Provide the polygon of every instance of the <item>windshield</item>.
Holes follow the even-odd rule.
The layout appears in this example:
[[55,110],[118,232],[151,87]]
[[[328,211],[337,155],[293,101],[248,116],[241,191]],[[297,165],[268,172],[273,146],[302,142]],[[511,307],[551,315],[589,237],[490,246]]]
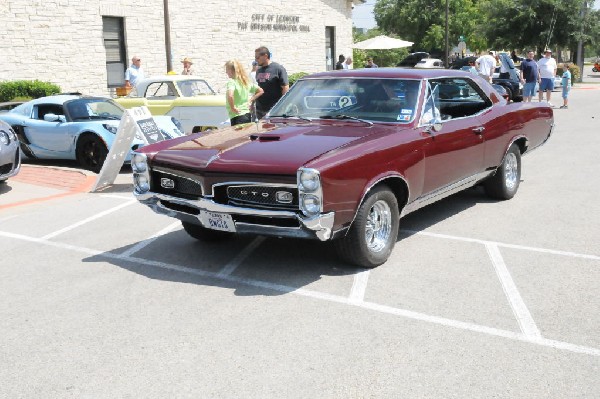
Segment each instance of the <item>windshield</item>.
[[419,89],[420,80],[366,78],[331,78],[327,79],[311,79],[301,80],[295,83],[290,90],[269,113],[270,117],[278,116],[307,118],[354,118],[370,121],[408,123],[414,119]]
[[215,93],[205,80],[186,80],[178,81],[177,84],[181,93],[183,97],[190,97],[204,95],[214,95]]
[[124,111],[124,109],[110,99],[90,98],[82,98],[80,99],[72,100],[65,103],[65,107],[68,115],[71,121],[94,120],[107,119],[120,120]]

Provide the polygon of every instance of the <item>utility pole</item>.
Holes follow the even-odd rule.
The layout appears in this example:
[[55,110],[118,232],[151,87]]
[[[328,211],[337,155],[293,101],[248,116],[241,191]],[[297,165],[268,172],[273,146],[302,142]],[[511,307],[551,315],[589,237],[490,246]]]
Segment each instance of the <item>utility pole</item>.
[[163,0],[164,18],[165,40],[165,46],[167,66],[167,73],[173,70],[172,60],[171,57],[172,53],[171,44],[170,25],[169,8],[169,4],[168,0]]
[[449,68],[449,0],[446,0],[445,5],[445,57],[444,62],[445,68]]
[[578,82],[582,83],[583,79],[584,57],[583,37],[584,33],[585,20],[587,8],[587,0],[583,0],[582,5],[580,12],[581,27],[580,34],[578,41],[577,50],[577,57],[576,64],[579,66],[580,74]]

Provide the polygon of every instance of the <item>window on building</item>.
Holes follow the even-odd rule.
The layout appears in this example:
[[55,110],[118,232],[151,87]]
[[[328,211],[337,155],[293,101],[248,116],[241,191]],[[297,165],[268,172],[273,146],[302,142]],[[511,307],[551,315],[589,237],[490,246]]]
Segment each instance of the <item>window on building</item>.
[[116,87],[120,87],[124,85],[124,73],[126,69],[125,44],[124,37],[124,18],[120,17],[102,17],[103,21],[103,36],[106,55],[107,81],[107,87],[111,88]]
[[325,29],[326,41],[325,39],[326,45],[326,70],[333,70],[336,61],[335,56],[335,27],[331,26],[326,26]]

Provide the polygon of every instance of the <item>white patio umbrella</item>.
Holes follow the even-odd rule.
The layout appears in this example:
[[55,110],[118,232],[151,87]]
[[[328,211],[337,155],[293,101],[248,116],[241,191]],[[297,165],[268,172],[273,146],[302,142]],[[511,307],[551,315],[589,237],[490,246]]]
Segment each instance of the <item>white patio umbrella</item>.
[[394,38],[384,35],[380,35],[367,40],[355,43],[352,46],[353,48],[366,50],[377,49],[390,49],[408,47],[412,46],[413,42],[403,40]]

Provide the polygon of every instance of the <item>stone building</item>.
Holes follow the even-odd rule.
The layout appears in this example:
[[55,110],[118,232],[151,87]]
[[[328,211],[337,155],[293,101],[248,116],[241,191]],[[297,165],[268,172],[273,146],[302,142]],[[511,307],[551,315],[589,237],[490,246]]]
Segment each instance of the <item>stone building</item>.
[[26,79],[37,79],[58,84],[64,92],[77,91],[87,94],[107,95],[123,84],[124,72],[134,55],[141,57],[146,76],[167,73],[167,50],[170,42],[172,70],[179,73],[182,68],[180,60],[186,57],[193,58],[193,70],[217,89],[222,88],[226,80],[223,64],[228,60],[236,58],[248,66],[254,58],[254,49],[264,44],[273,54],[272,59],[284,65],[289,73],[322,71],[333,68],[339,54],[351,54],[352,34],[352,7],[366,0],[305,0],[301,1],[281,0],[148,0],[144,1],[104,0],[1,0],[0,5],[0,81]]

